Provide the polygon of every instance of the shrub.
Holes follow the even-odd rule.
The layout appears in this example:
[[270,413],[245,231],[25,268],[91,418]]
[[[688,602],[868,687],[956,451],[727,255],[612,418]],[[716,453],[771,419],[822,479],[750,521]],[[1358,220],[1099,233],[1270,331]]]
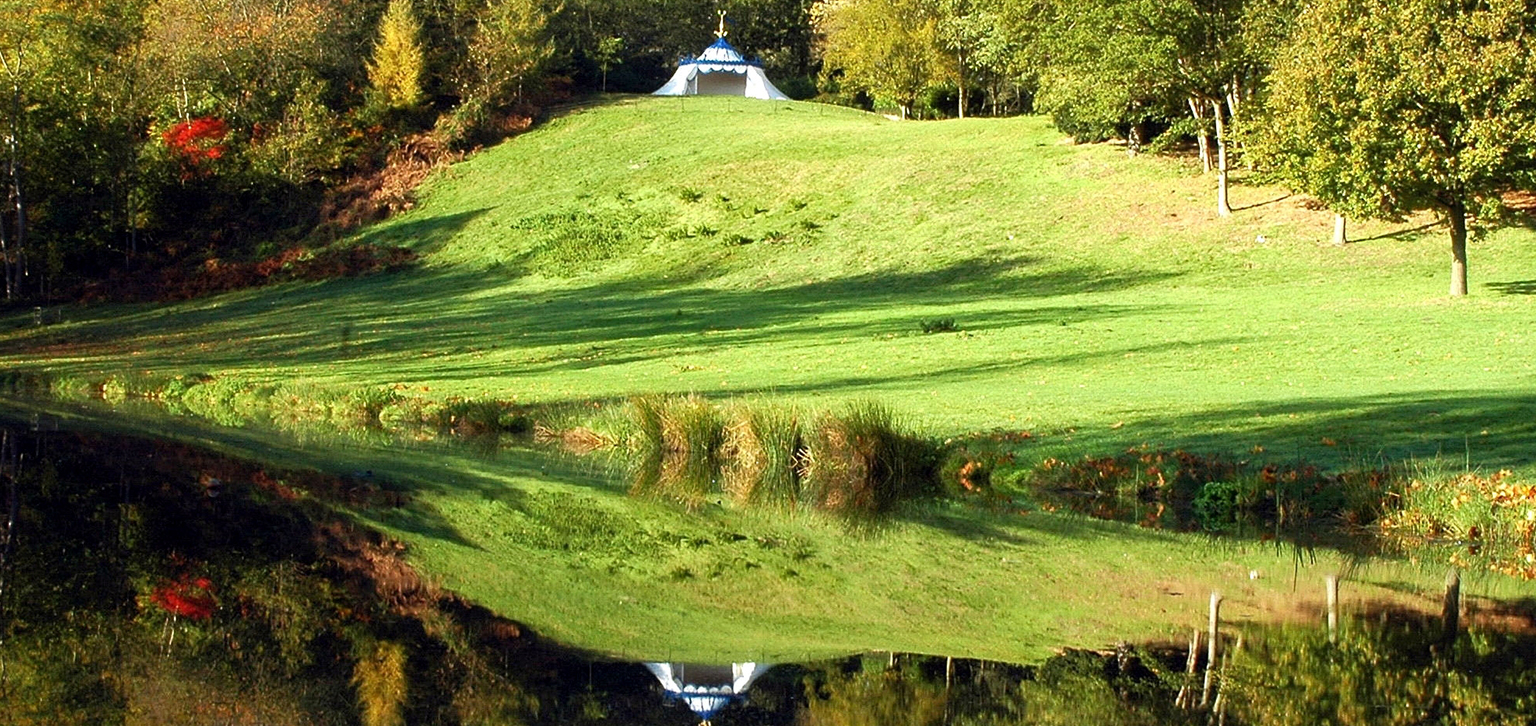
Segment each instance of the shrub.
[[356,688],[361,720],[365,726],[402,726],[405,722],[403,710],[407,694],[406,666],[407,656],[403,645],[395,642],[380,641],[366,646],[359,645],[361,651],[354,667],[353,684]]
[[958,330],[956,322],[953,318],[944,318],[938,319],[920,321],[920,328],[924,334],[931,334],[949,332],[953,332]]
[[1536,485],[1520,482],[1508,470],[1486,475],[1471,472],[1448,476],[1421,471],[1401,492],[1397,509],[1380,520],[1380,528],[1408,550],[1453,539],[1463,546],[1450,553],[1451,565],[1477,566],[1529,580],[1536,579]]

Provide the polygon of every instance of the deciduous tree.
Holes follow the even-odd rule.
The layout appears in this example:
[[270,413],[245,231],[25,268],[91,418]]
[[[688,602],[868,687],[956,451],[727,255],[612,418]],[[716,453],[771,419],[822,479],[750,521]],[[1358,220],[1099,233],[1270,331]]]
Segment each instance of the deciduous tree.
[[1398,219],[1417,210],[1434,210],[1449,227],[1452,257],[1450,295],[1468,294],[1467,247],[1469,227],[1496,221],[1503,210],[1501,194],[1513,189],[1531,189],[1536,181],[1536,12],[1530,0],[1318,0],[1301,15],[1294,38],[1280,57],[1271,80],[1264,124],[1255,131],[1255,146],[1292,184],[1347,216]]
[[923,0],[827,0],[813,8],[812,15],[821,43],[824,73],[833,69],[842,71],[844,85],[870,92],[873,96],[896,104],[904,118],[910,116],[915,101],[921,91],[933,83],[942,71],[944,59],[939,55],[938,34],[939,16],[934,5]]
[[411,0],[391,0],[380,23],[378,38],[374,48],[372,61],[368,65],[368,75],[379,103],[392,108],[409,108],[419,103],[422,95],[421,83],[424,66],[424,56],[420,43],[421,24],[417,18]]

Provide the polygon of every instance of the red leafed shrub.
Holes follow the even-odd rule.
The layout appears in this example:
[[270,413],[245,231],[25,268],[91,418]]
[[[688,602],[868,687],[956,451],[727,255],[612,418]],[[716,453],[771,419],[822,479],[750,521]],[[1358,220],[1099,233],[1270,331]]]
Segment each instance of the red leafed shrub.
[[162,132],[162,140],[175,156],[190,166],[196,166],[223,157],[225,150],[224,141],[228,133],[228,125],[224,120],[212,117],[202,117],[173,125]]
[[218,603],[212,592],[212,582],[205,577],[193,578],[184,576],[176,581],[165,582],[155,588],[149,598],[169,613],[194,620],[204,620],[210,618]]

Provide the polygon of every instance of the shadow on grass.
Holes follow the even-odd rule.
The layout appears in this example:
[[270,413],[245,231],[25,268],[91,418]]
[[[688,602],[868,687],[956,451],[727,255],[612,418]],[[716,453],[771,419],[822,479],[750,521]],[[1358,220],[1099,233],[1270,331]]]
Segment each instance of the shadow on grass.
[[440,248],[476,219],[491,209],[480,208],[464,212],[412,219],[404,221],[374,225],[357,234],[354,240],[360,244],[365,244],[407,247],[422,255],[430,254]]
[[[269,288],[163,308],[139,308],[125,314],[111,312],[97,321],[15,335],[0,344],[0,353],[46,358],[117,359],[133,353],[135,368],[182,372],[190,365],[209,371],[248,368],[255,361],[278,366],[319,366],[365,358],[404,381],[416,376],[471,378],[519,372],[578,370],[775,341],[834,342],[855,336],[894,337],[919,334],[921,309],[971,303],[973,309],[958,321],[964,331],[975,332],[1032,324],[1072,324],[1142,312],[1148,307],[1098,304],[1080,299],[1058,305],[1019,306],[1017,302],[1115,291],[1163,282],[1170,273],[1117,271],[1088,267],[1048,267],[1034,257],[995,261],[972,260],[924,272],[882,272],[766,289],[679,288],[672,280],[608,282],[537,293],[511,288],[508,277],[487,271],[424,269],[352,280]],[[475,358],[498,350],[527,356],[511,366],[476,363]],[[434,360],[452,355],[451,366]]]
[[1498,282],[1488,283],[1487,286],[1491,289],[1499,293],[1506,295],[1517,295],[1521,296],[1536,295],[1536,280],[1522,280],[1520,281]]
[[1386,240],[1401,240],[1418,233],[1423,232],[1442,226],[1443,222],[1436,220],[1410,228],[1387,232],[1368,237],[1348,239],[1349,243],[1359,243]]
[[1072,447],[1096,455],[1109,455],[1143,442],[1158,448],[1176,448],[1199,453],[1222,453],[1259,461],[1304,461],[1330,469],[1368,467],[1407,462],[1436,463],[1459,470],[1469,466],[1474,469],[1522,468],[1536,465],[1536,393],[1457,392],[1444,393],[1282,401],[1207,410],[1197,414],[1129,423],[1119,431],[1077,432]]
[[1295,195],[1287,193],[1280,196],[1267,200],[1232,208],[1232,211],[1243,211],[1262,207],[1278,203],[1290,198]]

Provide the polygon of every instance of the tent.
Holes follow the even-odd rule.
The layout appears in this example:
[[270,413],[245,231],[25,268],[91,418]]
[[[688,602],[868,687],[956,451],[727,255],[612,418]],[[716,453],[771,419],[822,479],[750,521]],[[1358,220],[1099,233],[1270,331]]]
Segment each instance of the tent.
[[661,682],[666,698],[682,701],[706,723],[720,710],[731,703],[745,701],[747,690],[754,681],[770,668],[771,664],[745,663],[734,663],[728,666],[653,662],[644,665]]
[[770,100],[791,100],[771,83],[764,72],[760,61],[746,59],[724,39],[724,21],[722,17],[722,26],[718,39],[697,57],[687,57],[680,60],[678,69],[667,83],[652,94],[664,96],[703,95],[721,95],[740,96]]

